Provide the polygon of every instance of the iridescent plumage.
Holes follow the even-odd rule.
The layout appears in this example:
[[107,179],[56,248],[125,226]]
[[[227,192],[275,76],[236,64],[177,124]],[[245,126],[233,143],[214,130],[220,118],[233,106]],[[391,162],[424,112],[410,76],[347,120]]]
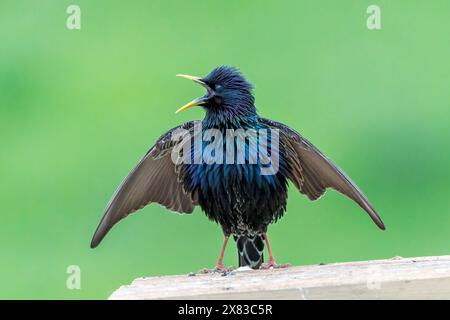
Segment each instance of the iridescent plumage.
[[[91,247],[96,247],[113,225],[126,216],[152,202],[160,203],[171,210],[183,213],[191,213],[195,206],[199,206],[210,219],[221,225],[226,238],[217,266],[222,267],[223,250],[230,235],[234,235],[237,242],[239,257],[239,265],[248,265],[254,268],[260,267],[263,261],[264,241],[268,246],[267,231],[268,225],[282,217],[286,209],[288,181],[292,182],[302,193],[315,200],[325,193],[326,188],[330,187],[342,193],[360,205],[380,228],[384,229],[383,223],[367,199],[349,177],[297,132],[281,123],[260,117],[257,113],[252,92],[252,86],[236,68],[223,66],[215,69],[204,78],[184,76],[204,86],[207,90],[206,94],[182,108],[183,109],[197,105],[202,106],[206,113],[203,121],[191,121],[171,130],[159,138],[157,142],[119,187],[107,207],[91,243]],[[240,164],[226,162],[227,146],[228,140],[216,140],[202,141],[200,152],[195,148],[195,129],[200,123],[202,135],[210,129],[215,129],[225,137],[228,130],[265,130],[270,133],[266,144],[271,153],[276,152],[278,156],[278,170],[269,176],[260,173],[265,164],[258,158],[256,162],[250,156],[258,145],[246,140],[239,148],[245,148],[245,162]],[[172,133],[182,128],[191,138],[189,154],[192,163],[174,163],[171,157],[172,150],[187,140],[172,140]],[[223,162],[209,162],[217,154],[205,155],[204,150],[215,141],[217,150],[223,149]],[[275,263],[269,247],[270,263],[273,267]],[[275,131],[278,136],[278,141],[275,145]],[[202,161],[194,161],[197,157]]]

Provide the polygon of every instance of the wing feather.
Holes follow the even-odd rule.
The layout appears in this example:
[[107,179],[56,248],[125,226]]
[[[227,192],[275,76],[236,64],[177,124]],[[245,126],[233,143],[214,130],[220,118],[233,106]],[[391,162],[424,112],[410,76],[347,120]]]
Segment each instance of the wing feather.
[[123,218],[153,202],[158,203],[170,210],[181,213],[191,213],[197,204],[196,196],[185,192],[179,178],[177,169],[171,158],[171,152],[176,143],[171,138],[171,133],[175,130],[181,128],[187,130],[193,129],[195,121],[191,121],[181,126],[174,128],[159,138],[156,143],[123,181],[117,189],[107,206],[91,242],[91,247],[95,248],[114,225]]
[[[261,118],[260,120],[269,126],[280,130],[280,142],[282,139],[288,148],[287,157],[289,162],[293,163],[292,167],[296,167],[300,166],[300,170],[290,171],[290,178],[298,188],[300,192],[308,196],[310,200],[315,200],[321,197],[325,192],[327,188],[332,188],[345,195],[357,203],[362,208],[366,211],[378,227],[384,230],[385,226],[374,208],[359,188],[340,168],[324,155],[310,142],[294,130],[283,124],[272,120]],[[288,152],[293,149],[296,153]]]

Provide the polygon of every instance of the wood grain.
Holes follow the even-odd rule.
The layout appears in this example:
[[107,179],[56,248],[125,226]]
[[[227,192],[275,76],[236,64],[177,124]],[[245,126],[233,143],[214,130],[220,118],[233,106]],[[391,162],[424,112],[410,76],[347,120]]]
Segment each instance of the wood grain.
[[235,271],[228,275],[214,274],[198,274],[194,276],[182,275],[138,278],[129,285],[122,286],[111,295],[109,299],[450,299],[450,256],[433,256],[435,257],[397,258],[382,260],[291,267],[283,269]]

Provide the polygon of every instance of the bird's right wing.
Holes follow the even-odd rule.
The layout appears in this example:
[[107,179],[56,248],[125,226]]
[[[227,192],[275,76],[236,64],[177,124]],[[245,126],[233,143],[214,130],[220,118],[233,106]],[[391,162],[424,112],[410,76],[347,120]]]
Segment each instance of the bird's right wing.
[[122,182],[112,197],[105,210],[102,218],[92,239],[91,246],[93,249],[97,246],[112,227],[119,221],[128,215],[142,208],[148,204],[154,202],[158,203],[168,209],[181,213],[191,213],[197,203],[196,196],[185,192],[183,188],[182,184],[179,180],[176,166],[172,160],[171,153],[174,147],[182,139],[175,141],[172,140],[172,134],[176,129],[192,130],[196,121],[192,121],[172,129],[158,139],[156,143]]
[[309,199],[315,200],[321,197],[325,192],[327,188],[332,188],[350,198],[366,211],[378,227],[384,230],[385,227],[381,219],[366,197],[353,181],[335,164],[318,150],[314,145],[296,131],[281,123],[269,119],[261,118],[262,122],[271,127],[280,130],[280,143],[285,143],[286,154],[290,169],[290,179],[303,194],[307,195]]

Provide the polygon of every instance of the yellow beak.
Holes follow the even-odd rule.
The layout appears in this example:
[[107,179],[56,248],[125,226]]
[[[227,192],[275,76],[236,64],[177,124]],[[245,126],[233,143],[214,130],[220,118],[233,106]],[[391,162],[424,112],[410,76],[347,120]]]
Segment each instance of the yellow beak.
[[189,108],[199,105],[205,102],[208,98],[209,93],[210,95],[212,91],[206,83],[202,81],[200,77],[182,74],[178,74],[175,76],[191,80],[201,85],[207,89],[208,90],[208,94],[206,95],[203,97],[195,99],[187,104],[178,109],[175,113],[178,113]]
[[204,97],[195,99],[182,107],[178,109],[175,113],[178,113],[189,108],[196,106],[206,101],[206,98],[202,98]]
[[194,81],[195,82],[202,83],[203,85],[203,82],[202,82],[200,77],[188,75],[182,74],[178,74],[175,76],[179,77]]

